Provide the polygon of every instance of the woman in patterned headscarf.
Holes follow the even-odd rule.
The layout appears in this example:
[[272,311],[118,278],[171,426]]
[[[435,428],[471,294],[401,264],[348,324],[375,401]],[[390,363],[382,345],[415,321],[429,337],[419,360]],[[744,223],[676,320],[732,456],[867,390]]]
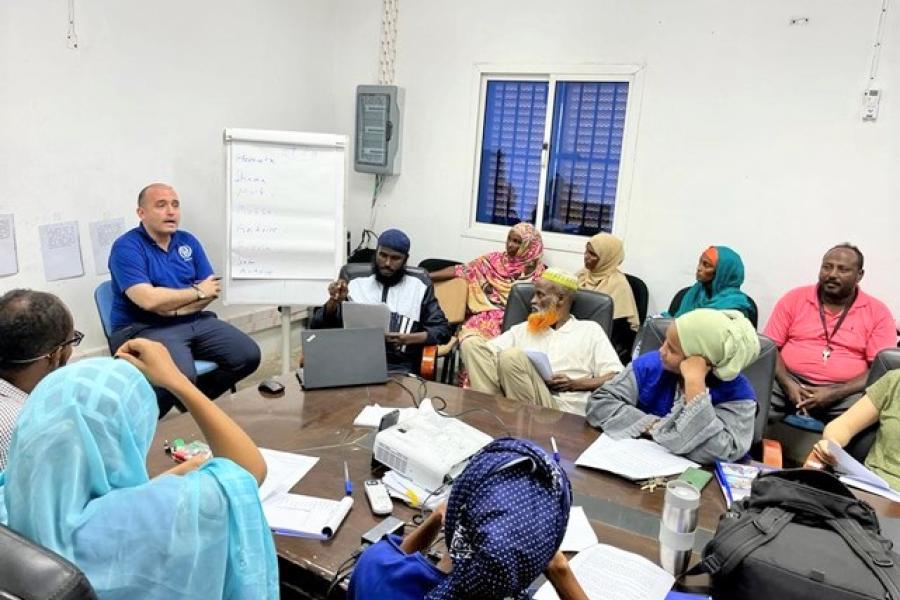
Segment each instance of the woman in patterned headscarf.
[[442,281],[457,277],[466,279],[468,283],[467,311],[471,316],[463,323],[460,333],[460,340],[471,335],[480,335],[488,340],[499,335],[509,292],[513,284],[520,281],[533,281],[541,275],[545,267],[542,261],[543,246],[540,233],[530,224],[522,222],[512,227],[507,236],[505,252],[495,251],[479,257],[466,264],[447,267],[430,274],[433,281]]
[[[565,472],[539,447],[526,439],[504,438],[493,441],[473,457],[464,471],[455,481],[445,510],[438,509],[418,528],[404,539],[393,536],[374,545],[363,554],[354,570],[347,596],[353,600],[388,598],[399,600],[485,600],[527,597],[527,587],[544,571],[562,600],[586,600],[586,596],[574,577],[564,556],[558,550],[566,529],[571,502],[571,487]],[[449,573],[431,564],[421,552],[431,546],[442,525],[451,563]]]

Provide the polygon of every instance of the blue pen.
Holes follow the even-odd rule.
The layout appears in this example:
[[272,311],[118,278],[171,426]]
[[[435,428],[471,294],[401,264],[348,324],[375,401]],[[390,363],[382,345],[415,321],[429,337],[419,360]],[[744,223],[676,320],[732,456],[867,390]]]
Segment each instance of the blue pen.
[[555,438],[555,437],[551,436],[551,443],[553,452],[553,456],[554,460],[558,463],[560,462],[560,456]]
[[347,462],[344,460],[344,470],[345,490],[345,494],[348,496],[352,495],[352,484],[350,480]]
[[733,502],[733,497],[731,489],[723,470],[720,461],[716,459],[715,464],[715,474],[723,491],[728,507],[730,508]]

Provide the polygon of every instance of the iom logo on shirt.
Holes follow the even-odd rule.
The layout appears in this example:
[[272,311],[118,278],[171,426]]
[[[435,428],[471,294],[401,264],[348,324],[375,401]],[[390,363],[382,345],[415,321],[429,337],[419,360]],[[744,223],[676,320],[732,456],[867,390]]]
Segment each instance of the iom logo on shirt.
[[192,254],[192,248],[188,245],[182,245],[178,248],[178,252],[181,258],[185,261],[191,260]]

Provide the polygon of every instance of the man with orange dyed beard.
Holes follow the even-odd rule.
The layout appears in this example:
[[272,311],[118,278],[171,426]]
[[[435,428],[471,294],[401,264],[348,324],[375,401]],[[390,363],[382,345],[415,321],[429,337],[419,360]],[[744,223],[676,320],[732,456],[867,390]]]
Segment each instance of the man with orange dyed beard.
[[[571,315],[570,311],[577,285],[575,275],[551,267],[535,283],[535,291],[532,300],[532,312],[527,321],[514,326],[499,336],[488,341],[478,336],[471,336],[462,343],[461,356],[468,370],[472,390],[499,395],[584,416],[589,394],[623,369],[616,352],[602,328],[596,322],[579,320]],[[553,377],[547,382],[541,377],[527,356],[526,351],[544,352],[549,359]]]

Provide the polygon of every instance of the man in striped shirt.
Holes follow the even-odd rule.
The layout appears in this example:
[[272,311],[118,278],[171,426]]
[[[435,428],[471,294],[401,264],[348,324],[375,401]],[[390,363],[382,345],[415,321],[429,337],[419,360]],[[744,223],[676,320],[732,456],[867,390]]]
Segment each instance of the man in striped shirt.
[[66,364],[72,353],[72,346],[78,345],[83,337],[81,333],[74,330],[72,315],[63,302],[53,294],[16,288],[0,297],[0,472],[6,468],[7,452],[15,426],[16,420],[28,396],[39,382],[52,371]]

